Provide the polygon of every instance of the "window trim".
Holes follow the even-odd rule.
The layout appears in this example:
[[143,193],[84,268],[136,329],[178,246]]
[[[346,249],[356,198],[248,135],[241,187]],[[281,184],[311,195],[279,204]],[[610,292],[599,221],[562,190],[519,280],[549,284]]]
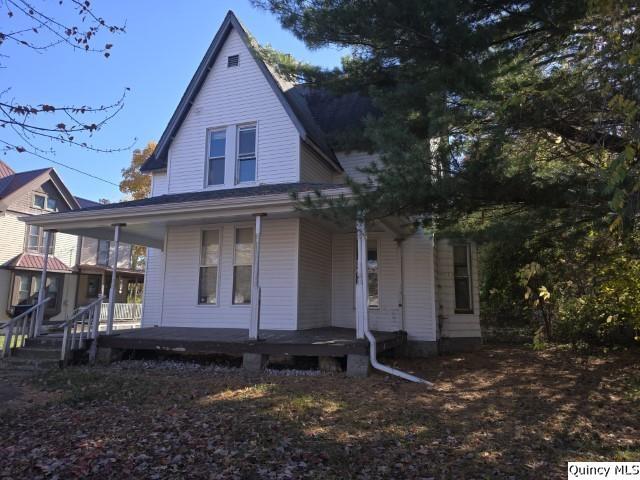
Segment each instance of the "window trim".
[[[31,207],[38,210],[52,212],[57,212],[59,211],[58,207],[59,199],[51,196],[45,193],[37,192],[33,192],[32,198]],[[44,202],[42,207],[37,206],[35,202],[36,197],[40,197],[44,198]],[[52,209],[48,207],[48,203],[50,199],[55,201],[56,205],[56,208]]]
[[[227,162],[228,158],[227,151],[227,143],[228,137],[227,133],[228,125],[207,128],[205,137],[206,141],[205,152],[205,166],[204,185],[205,189],[217,189],[224,188],[227,183],[226,173],[227,169]],[[220,157],[210,157],[210,149],[211,135],[215,132],[224,132],[225,136],[225,153],[223,159],[224,159],[223,182],[215,184],[209,184],[209,168],[210,160],[216,158],[222,158]]]
[[[46,210],[47,196],[46,194],[38,193],[39,192],[34,192],[33,194],[32,203],[31,207],[40,210]],[[41,197],[44,199],[42,208],[41,206],[36,205],[36,199],[37,197]]]
[[[224,235],[223,236],[224,227],[220,226],[212,226],[200,229],[199,234],[200,242],[198,252],[197,284],[196,295],[196,306],[205,308],[220,307],[221,304],[220,297],[221,271],[223,239]],[[202,262],[202,251],[204,235],[206,231],[218,231],[218,259],[216,277],[216,303],[200,303],[199,299],[200,295],[200,271],[202,267],[212,266],[214,265],[204,265]]]
[[[453,269],[453,290],[454,314],[474,314],[473,284],[473,279],[471,259],[471,244],[467,243],[456,243],[452,245]],[[469,309],[463,309],[457,308],[456,301],[455,288],[456,278],[467,278],[467,284],[469,300]],[[466,253],[467,271],[467,277],[456,276],[455,269],[455,248],[461,248],[465,248]]]
[[[251,277],[253,280],[253,265],[255,258],[255,229],[254,225],[248,224],[234,224],[233,239],[231,266],[232,271],[231,278],[231,307],[238,308],[247,308],[251,307],[254,299],[252,298],[250,303],[236,304],[234,301],[235,292],[234,288],[235,282],[235,266],[251,266]],[[240,229],[251,229],[252,233],[252,244],[253,248],[252,257],[252,263],[249,265],[236,265],[236,249],[237,231]],[[250,286],[252,290],[253,285]]]
[[[236,125],[235,156],[234,181],[234,185],[253,185],[257,184],[258,172],[258,121],[254,122],[250,122],[238,124]],[[250,129],[255,129],[255,135],[254,152],[253,158],[255,158],[255,162],[254,179],[249,181],[240,181],[239,177],[240,169],[240,161],[241,161],[239,152],[240,136],[240,131]],[[250,156],[245,158],[251,158]]]

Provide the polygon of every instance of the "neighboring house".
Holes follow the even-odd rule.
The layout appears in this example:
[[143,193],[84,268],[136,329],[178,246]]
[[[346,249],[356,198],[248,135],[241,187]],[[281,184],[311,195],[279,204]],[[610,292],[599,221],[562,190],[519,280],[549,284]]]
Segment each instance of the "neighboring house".
[[[30,219],[32,224],[109,240],[117,230],[121,239],[149,247],[144,297],[143,326],[170,326],[248,329],[253,339],[256,329],[299,330],[330,326],[353,328],[362,338],[361,313],[356,293],[357,250],[355,224],[347,228],[317,219],[298,210],[290,192],[303,196],[320,189],[326,196],[351,195],[344,178],[365,179],[358,169],[376,159],[375,153],[335,151],[328,140],[335,129],[360,121],[368,111],[367,102],[355,96],[337,98],[287,83],[252,53],[250,37],[234,15],[229,12],[182,98],[154,152],[141,169],[152,176],[152,198],[88,208]],[[411,354],[433,354],[439,345],[447,349],[471,347],[480,344],[477,252],[474,244],[461,240],[435,239],[422,229],[415,230],[408,219],[389,218],[369,224],[366,251],[368,296],[366,300],[370,329],[382,331],[407,331]]]
[[[17,173],[5,163],[0,160],[0,323],[10,319],[16,306],[33,304],[37,300],[44,259],[45,242],[43,228],[26,224],[19,218],[54,212],[67,212],[101,204],[73,196],[53,169],[49,168]],[[89,303],[110,287],[111,267],[114,262],[109,262],[110,243],[89,238],[83,238],[69,233],[55,232],[52,236],[47,268],[47,295],[54,298],[48,303],[44,318],[51,320],[64,320],[78,307]],[[127,303],[140,294],[145,273],[131,261],[131,245],[122,244],[120,248],[122,261],[118,262],[117,291],[117,302]]]

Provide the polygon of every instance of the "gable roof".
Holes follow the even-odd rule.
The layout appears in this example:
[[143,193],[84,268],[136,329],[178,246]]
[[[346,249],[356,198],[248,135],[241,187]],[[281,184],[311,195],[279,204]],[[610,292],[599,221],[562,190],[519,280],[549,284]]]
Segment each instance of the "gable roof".
[[0,178],[2,178],[15,174],[15,171],[8,165],[1,160],[0,161]]
[[42,175],[53,170],[52,168],[41,169],[17,173],[0,179],[0,199],[6,198]]
[[48,176],[51,181],[71,209],[76,209],[80,208],[79,203],[66,187],[54,169],[49,167],[47,168],[15,173],[0,179],[0,207],[7,203],[6,200],[10,197],[26,188],[37,181],[41,181],[43,176]]
[[[140,171],[145,172],[167,168],[167,157],[169,147],[186,117],[231,30],[236,30],[242,41],[250,52],[255,52],[247,32],[233,12],[229,11],[188,86],[158,143],[154,152],[141,166]],[[286,88],[286,83],[281,79],[276,78],[276,74],[270,69],[260,57],[254,54],[253,56],[258,66],[287,113],[298,130],[302,139],[329,161],[338,171],[342,170],[334,153],[302,97],[292,88]]]

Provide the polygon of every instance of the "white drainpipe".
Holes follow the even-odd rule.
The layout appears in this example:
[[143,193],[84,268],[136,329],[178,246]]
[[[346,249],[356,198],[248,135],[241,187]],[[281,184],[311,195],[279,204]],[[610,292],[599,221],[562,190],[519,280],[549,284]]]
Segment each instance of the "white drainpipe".
[[377,359],[377,341],[369,329],[368,312],[367,251],[367,240],[365,223],[362,217],[356,221],[357,233],[358,263],[357,268],[357,273],[360,280],[357,285],[360,289],[360,295],[357,295],[358,306],[364,319],[364,333],[370,345],[370,360],[372,367],[385,373],[399,377],[412,382],[433,386],[431,382],[418,377],[380,363]]

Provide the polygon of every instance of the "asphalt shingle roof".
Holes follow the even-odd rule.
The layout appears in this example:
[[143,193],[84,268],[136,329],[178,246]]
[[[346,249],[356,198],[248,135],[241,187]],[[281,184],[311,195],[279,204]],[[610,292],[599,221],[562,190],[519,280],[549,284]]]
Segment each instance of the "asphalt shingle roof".
[[171,204],[195,201],[214,200],[218,200],[230,198],[243,198],[254,197],[263,195],[300,193],[313,192],[319,190],[335,188],[343,188],[345,185],[335,184],[311,183],[283,183],[281,184],[272,184],[249,187],[234,188],[217,190],[209,190],[156,196],[143,199],[107,204],[99,204],[82,209],[79,211],[89,211],[108,210],[129,207],[141,207],[153,205]]

